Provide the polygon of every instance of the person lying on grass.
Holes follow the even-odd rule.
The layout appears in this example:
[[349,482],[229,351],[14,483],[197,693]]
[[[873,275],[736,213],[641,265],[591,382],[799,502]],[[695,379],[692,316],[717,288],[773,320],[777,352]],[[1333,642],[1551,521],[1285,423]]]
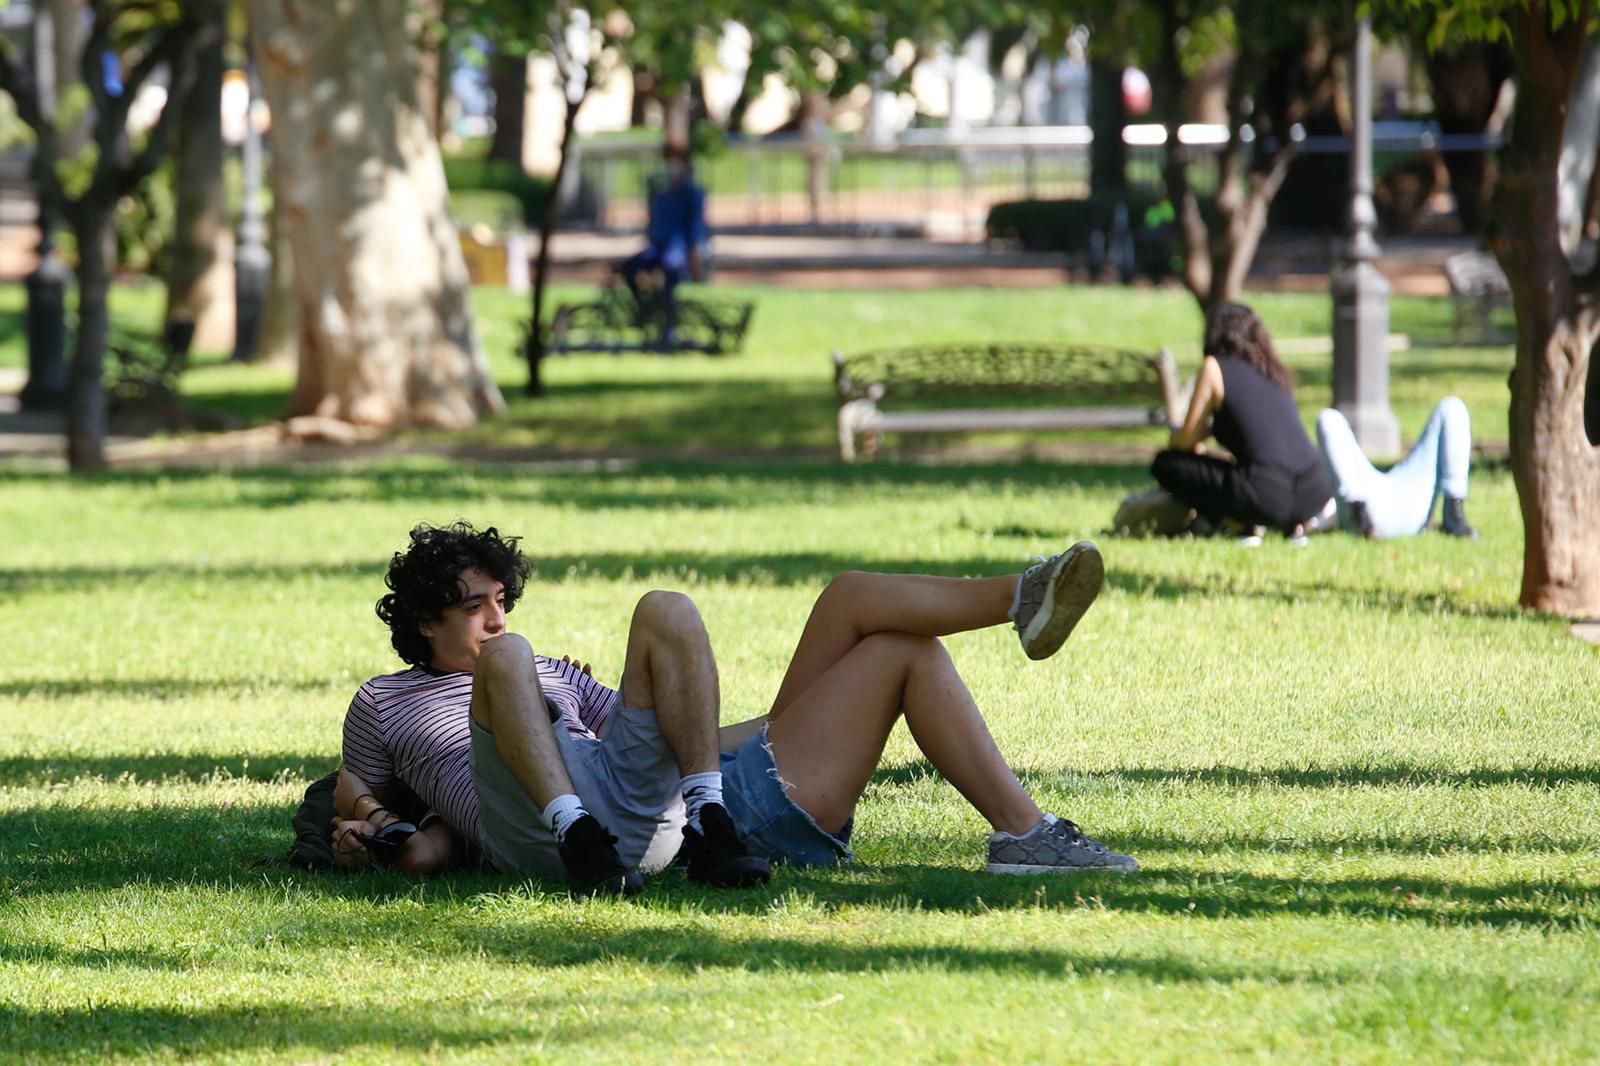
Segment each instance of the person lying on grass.
[[[637,869],[657,869],[673,850],[659,845],[683,824],[670,806],[679,782],[664,757],[600,763],[606,774],[590,772],[590,749],[603,755],[647,696],[670,695],[675,723],[700,726],[720,713],[716,669],[706,630],[692,601],[677,592],[648,592],[635,612],[620,692],[599,684],[581,665],[536,654],[526,638],[505,632],[505,615],[519,598],[529,567],[511,539],[461,525],[413,530],[411,551],[396,556],[380,611],[413,670],[368,681],[347,714],[340,814],[364,822],[337,841],[345,863],[365,861],[366,840],[394,816],[375,808],[398,777],[497,868],[561,873],[547,855],[554,849],[578,894],[637,890]],[[1084,541],[1018,575],[971,579],[852,571],[837,576],[817,598],[769,713],[710,733],[720,751],[720,771],[697,771],[681,780],[684,806],[701,814],[681,829],[690,878],[713,884],[764,882],[768,861],[815,867],[847,861],[856,804],[878,765],[893,725],[903,717],[928,761],[991,823],[987,869],[1003,874],[1137,869],[1137,865],[1039,808],[1001,755],[967,686],[938,637],[1012,621],[1029,658],[1044,659],[1059,650],[1101,589],[1105,568],[1097,547]],[[456,579],[453,603],[397,609],[415,555],[444,540],[512,559],[504,566],[472,556],[427,567]],[[401,869],[423,874],[443,866],[461,843],[424,828],[402,845]],[[573,832],[592,823],[593,861],[576,861]],[[515,767],[521,803],[490,763],[496,754]],[[449,748],[465,770],[443,775],[431,748]],[[414,629],[427,642],[427,659],[404,636]],[[425,723],[407,722],[417,707],[432,708]],[[618,794],[644,799],[618,811]]]

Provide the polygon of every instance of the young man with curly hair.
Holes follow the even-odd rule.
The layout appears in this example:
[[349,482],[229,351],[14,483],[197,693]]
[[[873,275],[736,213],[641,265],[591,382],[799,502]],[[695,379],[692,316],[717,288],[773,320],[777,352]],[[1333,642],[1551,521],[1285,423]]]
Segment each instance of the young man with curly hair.
[[[1105,572],[1096,546],[1084,542],[1019,574],[974,579],[852,571],[839,575],[819,595],[768,714],[716,730],[719,702],[715,666],[704,624],[687,596],[661,592],[647,593],[634,615],[620,697],[569,662],[535,656],[521,637],[504,636],[504,617],[521,590],[527,567],[511,543],[515,561],[485,559],[420,564],[427,573],[460,573],[461,596],[444,608],[419,599],[411,616],[379,604],[402,656],[418,662],[423,648],[403,648],[400,634],[414,631],[427,641],[427,668],[368,682],[352,705],[345,729],[346,778],[340,812],[354,819],[379,802],[355,792],[373,774],[389,782],[396,772],[372,754],[369,702],[391,704],[385,688],[395,683],[414,701],[459,672],[428,681],[431,671],[472,670],[470,684],[456,680],[453,700],[471,705],[471,780],[482,795],[479,822],[462,813],[469,804],[429,782],[445,775],[417,755],[431,745],[392,728],[385,733],[410,785],[462,835],[479,840],[496,867],[516,866],[525,843],[546,827],[557,839],[573,840],[572,803],[582,797],[609,827],[616,808],[651,832],[622,831],[624,865],[646,865],[671,853],[641,842],[660,839],[650,815],[676,781],[659,744],[650,756],[615,760],[599,775],[573,770],[576,788],[562,788],[586,732],[601,736],[598,747],[614,744],[622,718],[629,736],[648,733],[627,709],[653,702],[660,729],[679,758],[691,824],[683,831],[691,877],[715,884],[764,882],[767,859],[805,867],[847,862],[856,804],[877,767],[895,722],[904,719],[923,755],[989,821],[988,870],[1005,874],[1137,870],[1137,863],[1084,835],[1073,822],[1042,812],[1001,754],[973,697],[938,637],[1011,622],[1029,659],[1044,659],[1058,651],[1099,592]],[[448,859],[455,843],[448,829],[423,829],[405,847],[427,848],[427,863],[402,858],[401,867],[421,873]],[[498,750],[531,805],[522,805],[487,759]],[[541,700],[576,738],[548,742]],[[412,560],[398,555],[390,573],[391,589],[407,587]],[[692,788],[716,790],[699,808],[702,829],[694,825]],[[707,745],[720,751],[720,775],[703,770]],[[412,555],[443,531],[414,530]],[[457,526],[450,536],[499,538]],[[512,825],[497,812],[503,808],[521,812]],[[574,886],[584,884],[569,860]]]
[[[691,879],[726,888],[766,883],[771,866],[741,845],[722,801],[717,737],[718,687],[705,630],[691,601],[680,593],[650,592],[641,599],[632,618],[620,691],[599,684],[582,667],[535,653],[526,638],[506,631],[507,620],[532,570],[514,539],[459,523],[443,528],[420,526],[411,531],[409,548],[393,557],[376,613],[390,628],[392,646],[411,669],[375,678],[362,685],[346,714],[334,852],[355,863],[386,846],[401,869],[422,875],[443,868],[470,842],[497,869],[565,878],[576,895],[634,893],[644,886],[638,870],[659,870],[684,851]],[[411,796],[426,808],[417,833],[390,808],[405,810]]]

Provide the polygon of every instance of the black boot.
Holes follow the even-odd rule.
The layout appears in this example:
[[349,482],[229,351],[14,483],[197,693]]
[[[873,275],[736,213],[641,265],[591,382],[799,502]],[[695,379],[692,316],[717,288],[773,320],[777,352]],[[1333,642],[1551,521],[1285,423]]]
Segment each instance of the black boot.
[[1475,540],[1480,536],[1478,530],[1467,522],[1464,513],[1464,498],[1445,495],[1444,499],[1441,523],[1441,531],[1448,535]]
[[1351,532],[1366,539],[1375,541],[1384,539],[1373,523],[1365,501],[1352,501],[1347,504],[1347,510]]

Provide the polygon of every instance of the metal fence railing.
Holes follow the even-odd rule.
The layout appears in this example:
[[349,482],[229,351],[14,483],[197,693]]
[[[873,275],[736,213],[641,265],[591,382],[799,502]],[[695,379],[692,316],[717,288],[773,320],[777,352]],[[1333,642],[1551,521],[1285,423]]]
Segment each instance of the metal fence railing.
[[[915,226],[934,235],[968,238],[980,236],[990,207],[997,202],[1042,198],[1080,198],[1089,195],[1091,136],[1087,126],[979,128],[970,131],[912,130],[888,146],[849,141],[809,142],[799,137],[733,142],[697,165],[699,179],[708,189],[708,219],[715,228],[811,226],[870,232],[877,228]],[[589,141],[579,144],[564,194],[570,217],[610,230],[638,230],[645,224],[647,178],[661,166],[658,143]],[[1449,136],[1423,123],[1379,123],[1375,128],[1374,150],[1394,158],[1428,150],[1486,150],[1499,146],[1496,135]],[[1127,128],[1127,179],[1136,188],[1159,191],[1166,154],[1159,126]],[[1191,151],[1190,183],[1203,195],[1217,186],[1217,155],[1225,132],[1219,127],[1185,127],[1184,138]],[[1302,154],[1348,153],[1348,141],[1338,137],[1303,137],[1298,144]]]

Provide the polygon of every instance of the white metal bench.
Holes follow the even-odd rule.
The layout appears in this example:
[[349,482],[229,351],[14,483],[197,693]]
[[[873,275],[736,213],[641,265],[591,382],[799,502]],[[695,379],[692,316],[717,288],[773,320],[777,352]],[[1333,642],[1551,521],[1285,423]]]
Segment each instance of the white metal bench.
[[1459,342],[1471,339],[1487,341],[1497,336],[1492,321],[1495,309],[1512,306],[1510,288],[1501,266],[1492,254],[1481,251],[1455,253],[1446,259],[1443,266],[1451,291],[1454,307],[1454,339]]
[[[885,433],[990,432],[1162,427],[1179,424],[1184,416],[1182,391],[1174,359],[1165,347],[1154,353],[1087,345],[1035,343],[977,343],[930,346],[870,352],[847,358],[836,350],[833,354],[838,401],[838,434],[841,459],[855,461],[858,435],[863,438],[861,451],[870,458]],[[1014,406],[974,406],[1009,399]]]

